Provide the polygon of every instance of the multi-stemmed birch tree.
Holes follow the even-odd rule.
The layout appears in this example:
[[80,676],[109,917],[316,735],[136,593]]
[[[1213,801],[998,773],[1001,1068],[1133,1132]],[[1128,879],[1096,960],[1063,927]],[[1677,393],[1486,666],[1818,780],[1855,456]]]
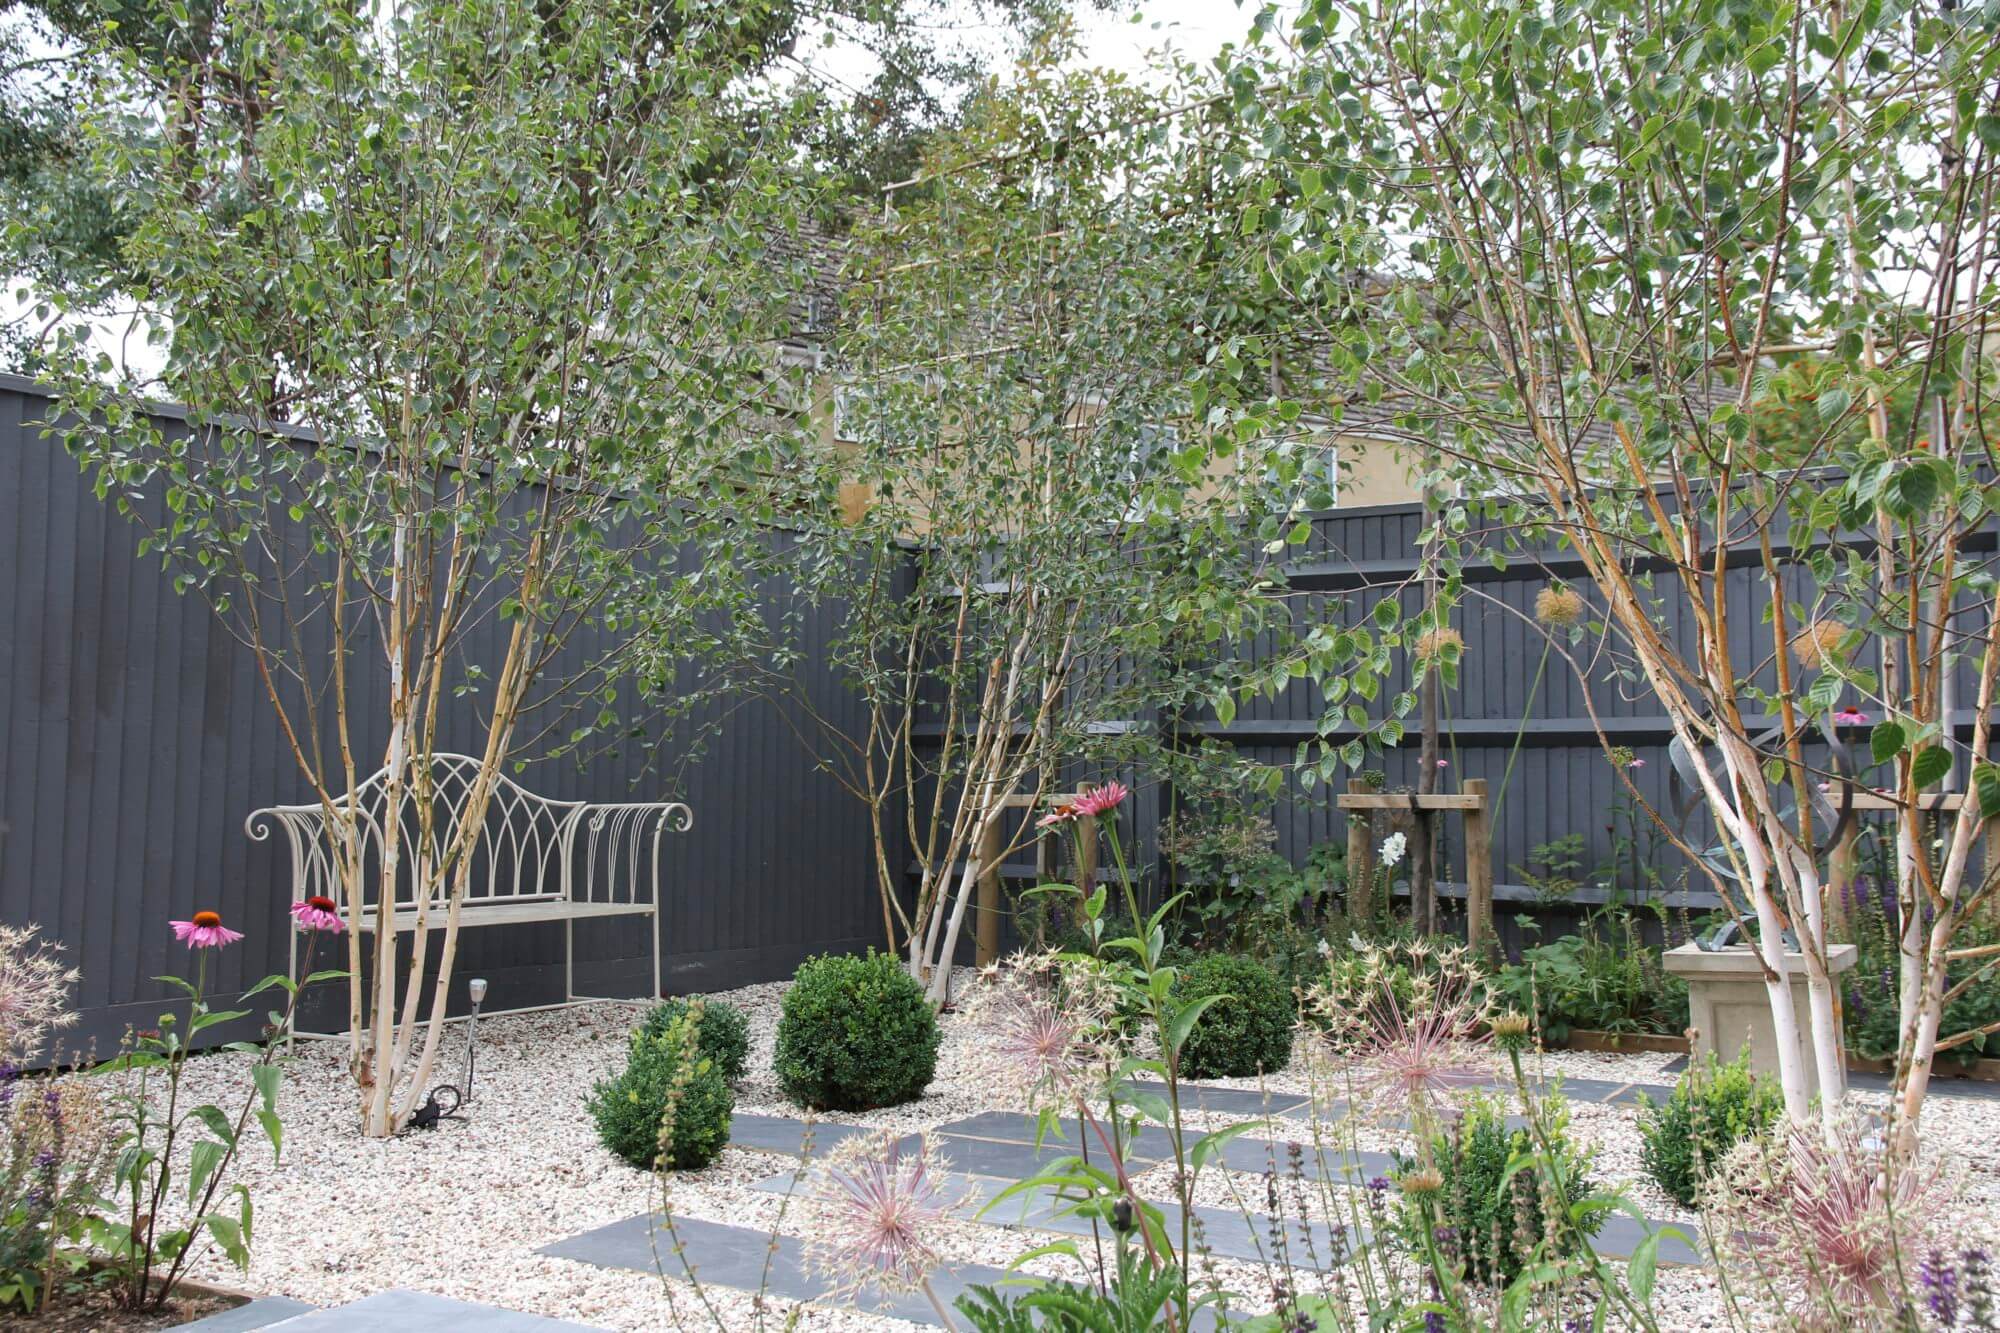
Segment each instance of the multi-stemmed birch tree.
[[1200,190],[1210,179],[1160,131],[1177,99],[1092,73],[1059,74],[1049,62],[969,107],[964,130],[938,142],[919,178],[892,193],[883,218],[856,228],[828,371],[839,387],[830,480],[845,489],[847,515],[818,536],[815,586],[855,608],[839,655],[869,721],[850,736],[814,717],[833,766],[873,813],[886,931],[941,1002],[981,876],[1030,838],[1048,797],[1090,775],[1123,772],[1172,739],[1172,718],[1254,669],[1287,675],[1290,666],[1233,664],[1230,644],[1290,631],[1279,565],[1300,511],[1327,502],[1324,443],[1310,430],[1286,428],[1284,448],[1243,450],[1241,437],[1209,429],[1193,378],[1221,337],[1218,327],[1260,301],[1260,277],[1210,225]]
[[[779,240],[796,226],[782,107],[750,107],[732,81],[728,15],[608,0],[544,7],[513,0],[439,0],[387,12],[291,1],[185,13],[160,67],[136,68],[109,42],[84,125],[100,169],[126,189],[132,223],[120,256],[159,339],[157,380],[120,380],[81,327],[61,352],[68,442],[116,504],[150,526],[146,544],[254,656],[290,755],[327,816],[347,921],[409,884],[420,918],[404,962],[393,931],[348,932],[349,1012],[361,1126],[371,1136],[397,1132],[430,1086],[477,838],[497,779],[542,722],[528,718],[573,682],[550,669],[581,630],[593,634],[589,676],[600,687],[633,641],[721,651],[759,545],[748,521],[771,512],[793,438],[767,400],[770,352],[799,288]],[[449,842],[429,826],[431,758],[449,714],[477,718],[478,765]],[[388,820],[376,861],[345,793],[382,768],[388,810],[415,809],[417,821]],[[469,660],[470,631],[498,618],[499,660]],[[150,414],[137,389],[184,404],[186,428]]]
[[[1472,557],[1469,530],[1482,520],[1558,543],[1585,571],[1604,634],[1670,723],[1677,770],[1719,836],[1719,851],[1664,811],[1661,818],[1728,901],[1755,918],[1790,1113],[1809,1115],[1801,1030],[1830,1116],[1845,1084],[1837,993],[1827,968],[1839,838],[1878,787],[1894,829],[1903,1036],[1894,1079],[1903,1146],[1913,1146],[1948,995],[1980,980],[1993,960],[1954,947],[1959,927],[2000,889],[2000,866],[1981,863],[1977,837],[2000,813],[1991,739],[2000,663],[1991,544],[2000,163],[2000,31],[1980,7],[1756,3],[1502,4],[1473,0],[1411,5],[1315,0],[1283,31],[1290,49],[1275,63],[1245,61],[1231,77],[1281,89],[1237,108],[1267,131],[1258,171],[1283,184],[1265,233],[1272,270],[1294,291],[1362,265],[1380,269],[1384,296],[1353,322],[1321,331],[1366,366],[1308,392],[1387,403],[1411,442],[1435,458],[1446,601],[1464,591],[1450,565]],[[1789,933],[1803,956],[1809,1012],[1795,1014],[1780,941]],[[1760,618],[1779,649],[1758,660],[1744,648]],[[1971,793],[1935,812],[1942,789]]]

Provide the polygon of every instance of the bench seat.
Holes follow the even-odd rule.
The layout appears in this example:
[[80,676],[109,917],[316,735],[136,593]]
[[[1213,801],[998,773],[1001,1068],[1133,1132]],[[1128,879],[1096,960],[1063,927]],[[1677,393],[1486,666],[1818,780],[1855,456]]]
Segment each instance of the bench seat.
[[[578,903],[563,899],[539,899],[522,902],[488,903],[469,898],[460,909],[460,928],[654,913],[653,903]],[[392,927],[396,934],[414,932],[417,922],[415,908],[403,908],[392,913]],[[448,910],[440,903],[430,910],[430,926],[436,931],[444,928]],[[363,913],[359,929],[371,933],[377,928],[376,913],[371,910]]]

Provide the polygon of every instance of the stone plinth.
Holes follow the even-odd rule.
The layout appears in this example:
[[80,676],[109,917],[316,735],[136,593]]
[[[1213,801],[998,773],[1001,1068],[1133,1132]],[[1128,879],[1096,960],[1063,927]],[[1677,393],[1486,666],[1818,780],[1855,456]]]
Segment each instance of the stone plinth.
[[[1666,971],[1683,978],[1689,986],[1690,1022],[1696,1032],[1691,1059],[1704,1061],[1709,1051],[1726,1061],[1732,1059],[1747,1045],[1751,1053],[1749,1066],[1756,1075],[1776,1077],[1779,1068],[1778,1049],[1762,967],[1752,949],[1743,945],[1708,952],[1689,942],[1664,954]],[[1810,1095],[1818,1091],[1815,1061],[1811,1053],[1807,979],[1803,955],[1788,951],[1783,957],[1797,1017],[1799,1057]],[[1858,950],[1849,943],[1829,947],[1828,971],[1835,978],[1855,965]]]

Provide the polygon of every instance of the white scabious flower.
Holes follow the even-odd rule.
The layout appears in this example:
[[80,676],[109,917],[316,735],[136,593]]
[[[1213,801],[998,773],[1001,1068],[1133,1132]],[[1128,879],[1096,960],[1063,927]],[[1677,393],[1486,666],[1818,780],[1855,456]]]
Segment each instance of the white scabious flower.
[[1396,832],[1387,837],[1379,847],[1378,852],[1382,864],[1386,867],[1393,867],[1401,862],[1405,853],[1407,844],[1407,835],[1401,832]]

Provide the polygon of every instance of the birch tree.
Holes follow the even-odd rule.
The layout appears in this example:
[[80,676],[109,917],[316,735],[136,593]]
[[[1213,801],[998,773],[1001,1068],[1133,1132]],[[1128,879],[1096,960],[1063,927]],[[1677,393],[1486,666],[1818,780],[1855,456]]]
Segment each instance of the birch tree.
[[[731,43],[722,14],[691,13],[669,26],[642,0],[588,0],[551,9],[513,0],[440,0],[387,13],[288,0],[161,20],[203,25],[159,45],[169,68],[132,68],[125,49],[107,43],[83,126],[103,173],[128,191],[131,227],[121,250],[160,340],[156,382],[123,382],[80,335],[62,351],[67,439],[105,496],[151,526],[145,543],[254,656],[289,754],[329,818],[347,921],[410,884],[418,919],[405,963],[390,930],[348,933],[348,1008],[360,1127],[370,1136],[396,1133],[430,1087],[478,835],[495,782],[569,685],[549,667],[582,629],[599,633],[591,683],[604,685],[633,637],[719,652],[758,544],[747,520],[771,513],[791,438],[766,406],[769,341],[783,333],[796,280],[772,242],[794,228],[782,107],[750,106],[710,47]],[[477,718],[480,760],[451,842],[430,826],[430,757],[451,714]],[[381,767],[389,810],[411,803],[419,828],[392,822],[375,866],[343,796]],[[467,661],[468,631],[497,618],[505,627],[499,661]],[[149,412],[141,387],[185,405],[186,428]],[[184,127],[180,134],[131,133],[134,121]]]
[[[1049,797],[1093,776],[1155,774],[1180,715],[1222,698],[1225,722],[1240,689],[1270,688],[1333,662],[1373,679],[1328,640],[1297,641],[1280,568],[1308,510],[1330,503],[1326,440],[1308,424],[1264,423],[1256,442],[1210,425],[1195,373],[1245,323],[1268,315],[1269,289],[1225,234],[1234,221],[1208,207],[1227,176],[1220,162],[1183,157],[1162,127],[1189,90],[1147,92],[1096,71],[1064,72],[1048,50],[1013,85],[974,102],[961,131],[938,141],[919,176],[891,194],[883,218],[856,229],[829,372],[840,387],[828,486],[841,486],[849,511],[816,538],[813,586],[854,608],[837,653],[869,719],[861,735],[845,735],[817,715],[804,718],[831,767],[871,810],[886,933],[942,1002],[980,878],[1031,840]],[[1234,650],[1261,633],[1267,650],[1254,661]]]
[[[1279,59],[1245,61],[1236,80],[1277,79],[1283,93],[1242,111],[1268,128],[1263,170],[1287,182],[1290,204],[1266,234],[1266,251],[1289,287],[1321,282],[1332,265],[1378,267],[1385,294],[1356,325],[1321,330],[1366,367],[1309,391],[1381,403],[1407,438],[1441,458],[1431,482],[1457,498],[1439,518],[1448,600],[1482,524],[1555,539],[1584,569],[1607,634],[1671,726],[1678,769],[1721,839],[1713,859],[1697,833],[1661,816],[1727,901],[1755,917],[1788,1109],[1809,1116],[1796,1035],[1804,1030],[1829,1118],[1845,1085],[1838,1000],[1827,966],[1836,839],[1879,786],[1896,830],[1903,1030],[1894,1086],[1901,1144],[1913,1146],[1946,996],[1991,966],[1954,948],[1954,934],[2000,887],[2000,867],[1978,864],[1976,837],[2000,812],[1990,741],[1999,664],[1991,561],[1993,336],[2000,265],[1992,231],[2000,158],[2000,47],[1991,10],[1931,6],[1685,2],[1578,6],[1459,0],[1417,5],[1315,0],[1286,29]],[[1789,932],[1804,957],[1808,1012],[1795,1014],[1780,941]],[[1744,647],[1758,618],[1781,648],[1758,661]],[[1939,791],[1970,782],[1971,797],[1936,815]]]

